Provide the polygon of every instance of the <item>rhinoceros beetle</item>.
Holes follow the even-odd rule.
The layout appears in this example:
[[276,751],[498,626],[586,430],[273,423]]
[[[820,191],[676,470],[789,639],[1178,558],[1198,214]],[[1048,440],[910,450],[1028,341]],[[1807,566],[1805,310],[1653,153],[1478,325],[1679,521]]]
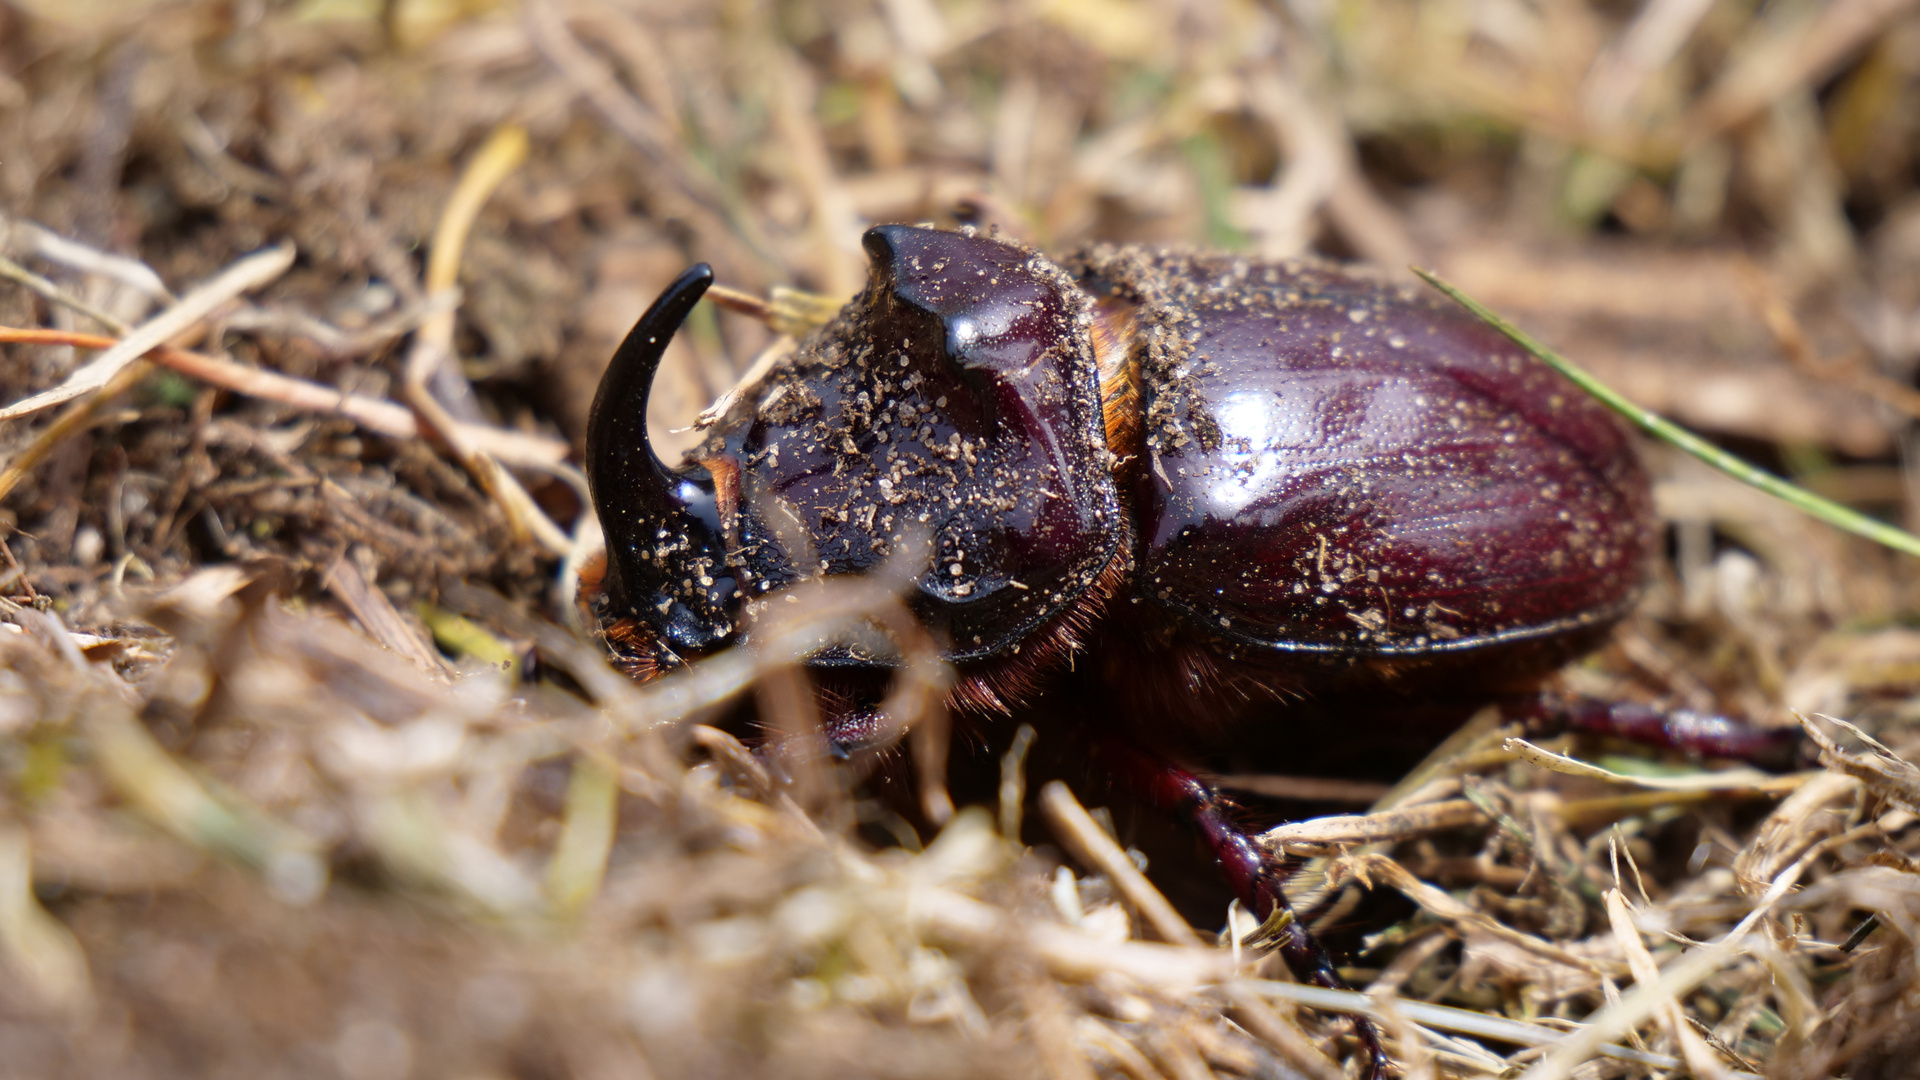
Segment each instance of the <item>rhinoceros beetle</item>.
[[[1411,687],[1465,679],[1490,692],[1523,687],[1596,643],[1633,603],[1656,537],[1648,480],[1624,429],[1601,405],[1469,315],[1335,265],[1097,245],[1056,260],[994,236],[889,224],[864,235],[872,273],[867,288],[714,422],[685,464],[670,468],[650,449],[644,420],[650,384],[667,341],[713,280],[704,264],[687,271],[652,305],[613,358],[592,408],[587,443],[589,482],[608,545],[600,610],[621,659],[640,676],[743,640],[761,598],[811,578],[869,572],[914,538],[932,546],[909,600],[959,671],[952,704],[974,714],[1010,713],[1068,670],[1108,690],[1086,720],[1114,773],[1156,803],[1198,823],[1243,901],[1263,920],[1284,909],[1278,865],[1235,823],[1231,806],[1167,754],[1178,734],[1293,697],[1366,682]],[[871,642],[824,643],[808,664],[836,686],[882,685],[893,660]],[[858,749],[885,730],[856,692],[825,711],[828,740]],[[1279,930],[1280,950],[1302,976],[1337,984],[1329,956],[1297,923]]]

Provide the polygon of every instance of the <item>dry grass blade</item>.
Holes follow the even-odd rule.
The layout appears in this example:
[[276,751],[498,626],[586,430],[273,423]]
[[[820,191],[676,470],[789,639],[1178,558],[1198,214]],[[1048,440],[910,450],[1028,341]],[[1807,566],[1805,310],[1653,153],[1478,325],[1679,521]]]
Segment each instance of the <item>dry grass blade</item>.
[[[1672,997],[1657,1006],[1657,1016],[1671,1043],[1679,1048],[1689,1069],[1698,1080],[1726,1080],[1730,1072],[1686,1021],[1679,1002]],[[1640,937],[1624,898],[1618,889],[1612,889],[1605,894],[1605,905],[1615,939],[1620,943],[1636,983],[1643,986],[1656,986],[1660,980],[1659,970]]]
[[1546,750],[1523,739],[1506,739],[1502,747],[1524,761],[1540,768],[1573,776],[1669,792],[1725,791],[1730,792],[1779,793],[1795,790],[1817,773],[1774,776],[1745,767],[1686,776],[1638,776],[1620,773]]
[[[573,548],[572,539],[548,518],[515,478],[465,435],[465,430],[435,393],[435,386],[453,382],[470,395],[453,353],[454,311],[449,309],[430,315],[416,335],[406,366],[405,394],[424,428],[437,436],[500,507],[517,536],[533,538],[554,555],[567,556]],[[525,130],[515,125],[502,125],[479,149],[444,208],[434,235],[425,284],[431,293],[454,288],[466,236],[482,205],[511,172],[520,166],[529,151]]]
[[408,659],[425,671],[442,674],[447,668],[439,653],[407,623],[384,594],[370,584],[351,560],[344,553],[327,571],[325,579],[328,591],[348,609],[370,636],[396,653]]
[[1743,52],[1740,59],[1693,108],[1682,124],[1689,140],[1695,143],[1742,123],[1795,89],[1820,82],[1832,68],[1911,8],[1913,0],[1844,0],[1814,9],[1816,15],[1806,23],[1780,29],[1771,38]]
[[95,690],[80,699],[81,728],[104,773],[121,795],[163,828],[192,845],[235,860],[264,873],[279,895],[290,902],[307,903],[325,889],[328,873],[310,838],[254,809],[217,798],[168,755],[136,719],[122,698],[108,690]]
[[1419,805],[1372,814],[1327,816],[1279,826],[1259,836],[1259,840],[1270,847],[1292,854],[1323,854],[1338,846],[1404,840],[1430,833],[1484,823],[1489,818],[1484,810],[1468,799],[1457,799]]
[[[114,255],[76,242],[31,222],[7,219],[0,214],[0,245],[13,238],[21,239],[40,258],[88,274],[96,274],[129,285],[155,300],[169,304],[177,299],[167,288],[157,272],[145,263],[135,259]],[[114,326],[117,333],[125,328]]]
[[1664,1003],[1689,992],[1739,958],[1730,945],[1718,944],[1689,952],[1663,969],[1657,981],[1639,985],[1619,1000],[1588,1019],[1582,1027],[1561,1038],[1538,1063],[1521,1076],[1521,1080],[1568,1080],[1575,1070],[1600,1052],[1602,1046],[1626,1033],[1653,1016]]
[[1483,934],[1507,942],[1543,959],[1580,971],[1598,975],[1605,971],[1594,959],[1578,955],[1551,943],[1507,926],[1439,889],[1420,880],[1391,858],[1383,855],[1360,855],[1344,861],[1344,866],[1356,879],[1370,884],[1376,880],[1397,890],[1436,918],[1459,927],[1463,932]]
[[74,296],[51,281],[0,255],[0,276],[26,287],[51,302],[83,315],[115,333],[125,333],[128,328],[124,321]]
[[1822,772],[1777,805],[1736,859],[1733,868],[1745,891],[1757,895],[1780,871],[1805,855],[1811,847],[1845,831],[1852,816],[1851,806],[1858,800],[1862,787],[1861,781],[1842,772]]
[[582,910],[600,890],[617,829],[617,770],[587,754],[575,757],[558,841],[548,869],[546,887],[549,900],[562,915]]
[[[1522,1021],[1484,1012],[1447,1007],[1400,998],[1394,1006],[1409,1019],[1427,1027],[1525,1047],[1550,1046],[1567,1038],[1565,1027]],[[1244,983],[1250,990],[1270,998],[1332,1012],[1374,1016],[1378,1011],[1378,1003],[1359,991],[1330,989],[1288,982],[1250,980]],[[1673,1071],[1683,1065],[1676,1057],[1604,1042],[1597,1046],[1596,1054],[1657,1069]],[[1751,1074],[1733,1073],[1739,1080],[1752,1080]]]
[[1292,1020],[1282,1015],[1258,993],[1251,980],[1237,979],[1222,988],[1238,1022],[1252,1034],[1274,1049],[1282,1058],[1312,1080],[1340,1080],[1344,1075],[1339,1065],[1314,1045]]
[[1233,977],[1232,957],[1223,952],[1192,947],[1133,941],[1114,943],[1063,927],[1045,924],[1022,927],[1012,915],[1001,908],[945,890],[921,889],[909,898],[909,915],[916,926],[933,939],[972,948],[996,948],[1018,943],[1030,950],[1056,978],[1085,982],[1103,975],[1121,975],[1163,992],[1183,992]]
[[1163,940],[1175,945],[1197,947],[1201,939],[1118,845],[1091,817],[1063,783],[1052,781],[1043,788],[1040,797],[1041,807],[1062,844],[1089,866],[1108,876],[1144,920]]
[[1073,1020],[1063,996],[1055,983],[1031,978],[1018,983],[1018,996],[1027,1014],[1027,1029],[1037,1048],[1046,1077],[1050,1080],[1096,1080],[1094,1071],[1075,1043]]
[[0,420],[21,416],[67,401],[106,386],[120,371],[150,351],[192,328],[223,304],[282,275],[293,263],[296,254],[291,244],[283,244],[245,257],[212,279],[190,290],[177,304],[132,330],[122,339],[70,375],[61,385],[28,397],[0,409]]
[[1164,1076],[1145,1055],[1105,1024],[1090,1017],[1082,1017],[1076,1027],[1076,1034],[1090,1053],[1102,1059],[1107,1067],[1133,1080],[1165,1080]]
[[0,952],[26,989],[54,1012],[74,1016],[90,1006],[92,997],[87,959],[70,931],[42,907],[34,894],[30,842],[26,832],[15,826],[0,827]]
[[[1820,749],[1822,763],[1856,778],[1880,795],[1894,801],[1912,812],[1920,813],[1920,768],[1902,759],[1889,748],[1850,723],[1820,713],[1802,717],[1803,729]],[[1861,741],[1866,747],[1865,752],[1849,752],[1839,745],[1829,727],[1834,728]]]
[[[125,368],[95,394],[73,405],[39,430],[29,444],[12,457],[4,470],[0,470],[0,500],[12,493],[24,478],[69,438],[85,430],[97,421],[106,405],[139,383],[149,372],[143,365],[136,363]],[[0,330],[0,340],[7,340],[6,332]],[[100,337],[99,341],[109,344],[114,340]]]

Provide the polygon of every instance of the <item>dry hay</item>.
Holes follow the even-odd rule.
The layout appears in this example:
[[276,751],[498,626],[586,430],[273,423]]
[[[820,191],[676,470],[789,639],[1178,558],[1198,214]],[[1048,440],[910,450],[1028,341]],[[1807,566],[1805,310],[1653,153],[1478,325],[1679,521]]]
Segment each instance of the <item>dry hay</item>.
[[[1600,656],[1561,675],[1567,689],[1809,725],[1821,766],[1781,778],[1617,755],[1580,742],[1533,748],[1481,724],[1372,813],[1282,826],[1268,840],[1307,860],[1293,893],[1325,928],[1349,921],[1362,886],[1405,897],[1401,914],[1370,926],[1348,973],[1372,1001],[1298,988],[1226,913],[1198,934],[1063,787],[1026,800],[1019,752],[1008,756],[1000,803],[876,847],[873,805],[830,763],[782,780],[710,719],[753,692],[795,738],[809,731],[776,707],[793,672],[780,640],[636,688],[571,630],[570,574],[591,539],[566,453],[609,347],[655,288],[696,255],[748,294],[791,283],[840,296],[857,284],[862,221],[945,218],[956,202],[1050,246],[1092,236],[1427,261],[1629,391],[1857,505],[1909,515],[1919,231],[1920,24],[1895,0],[1746,5],[1233,4],[828,2],[723,8],[533,0],[524,6],[40,3],[0,10],[0,325],[52,333],[3,352],[6,404],[86,378],[105,386],[4,426],[8,571],[0,611],[0,1062],[19,1075],[942,1076],[1315,1077],[1355,1068],[1344,1009],[1376,1010],[1408,1075],[1913,1076],[1920,683],[1913,569],[1654,451],[1672,553],[1642,608]],[[804,297],[777,293],[770,322],[698,316],[663,373],[655,429],[683,422],[812,316]],[[842,583],[802,605],[809,626],[901,612],[881,582]],[[946,675],[929,660],[902,681],[924,704]],[[1306,781],[1255,775],[1237,785],[1302,796]]]

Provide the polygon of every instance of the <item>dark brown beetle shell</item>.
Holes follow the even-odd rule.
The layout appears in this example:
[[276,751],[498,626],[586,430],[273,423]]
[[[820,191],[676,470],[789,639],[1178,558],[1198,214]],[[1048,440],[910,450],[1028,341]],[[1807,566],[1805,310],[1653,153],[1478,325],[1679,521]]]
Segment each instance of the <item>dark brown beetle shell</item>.
[[[1649,488],[1623,429],[1602,407],[1490,329],[1453,310],[1327,265],[1095,248],[1055,263],[1018,246],[973,234],[886,225],[867,234],[874,275],[867,290],[716,422],[686,468],[671,474],[631,444],[635,425],[607,421],[646,379],[612,371],[589,437],[590,475],[611,551],[632,551],[611,612],[647,622],[664,649],[734,641],[739,604],[806,577],[864,572],[917,536],[933,544],[913,602],[967,673],[961,703],[1000,709],[1080,648],[1147,658],[1158,645],[1186,652],[1187,688],[1228,677],[1285,694],[1312,682],[1266,675],[1302,661],[1429,665],[1450,654],[1497,659],[1528,643],[1587,643],[1632,602],[1653,537]],[[821,649],[817,664],[885,667],[883,653],[845,644]],[[1097,624],[1117,599],[1129,600],[1113,641],[1097,643]],[[631,339],[661,345],[674,326],[651,313]],[[698,575],[675,563],[671,549],[700,552]],[[704,605],[711,613],[704,636],[686,623]],[[644,522],[648,537],[621,536],[623,521]],[[735,590],[725,604],[699,580]],[[638,491],[607,482],[620,474],[638,478]],[[658,348],[635,361],[649,379]]]
[[1378,656],[1424,655],[1557,635],[1619,617],[1639,584],[1651,534],[1648,486],[1623,429],[1602,406],[1471,315],[1323,265],[1260,263],[1243,258],[1097,250],[1070,262],[1097,295],[1138,307],[1149,352],[1140,359],[1144,462],[1132,487],[1138,535],[1136,591],[1228,642],[1285,652]]

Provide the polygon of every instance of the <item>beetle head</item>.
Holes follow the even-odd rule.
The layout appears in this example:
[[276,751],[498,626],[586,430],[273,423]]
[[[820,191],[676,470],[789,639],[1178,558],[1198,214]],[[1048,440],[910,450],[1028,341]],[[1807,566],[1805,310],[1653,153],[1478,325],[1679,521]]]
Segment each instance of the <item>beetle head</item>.
[[[741,395],[679,472],[664,467],[646,446],[643,413],[647,387],[668,336],[711,278],[698,266],[665,293],[621,348],[596,400],[588,448],[595,501],[607,536],[615,607],[645,619],[676,652],[703,651],[732,637],[740,607],[800,579],[872,571],[892,553],[924,539],[910,602],[960,661],[1006,653],[1086,591],[1122,549],[1125,534],[1103,430],[1086,299],[1063,270],[1024,248],[982,236],[884,225],[866,233],[870,283],[835,319],[804,340],[790,361]],[[829,646],[815,663],[867,662],[875,658]]]

